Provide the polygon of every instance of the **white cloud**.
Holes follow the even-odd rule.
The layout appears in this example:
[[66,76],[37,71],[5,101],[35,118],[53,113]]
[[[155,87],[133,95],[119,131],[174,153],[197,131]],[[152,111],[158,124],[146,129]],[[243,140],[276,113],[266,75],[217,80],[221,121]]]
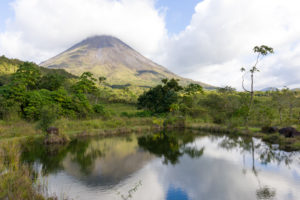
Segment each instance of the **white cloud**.
[[115,35],[146,56],[163,65],[180,75],[220,86],[230,85],[241,89],[241,78],[240,67],[251,66],[255,58],[251,50],[254,46],[264,44],[274,48],[275,54],[265,58],[262,63],[261,72],[256,75],[256,89],[271,86],[280,87],[284,86],[295,87],[300,87],[300,30],[300,2],[296,0],[204,0],[197,5],[189,26],[177,35],[169,37],[165,26],[164,10],[155,8],[155,0],[22,0],[15,0],[13,4],[15,15],[13,19],[8,20],[6,31],[0,34],[0,53],[12,57],[39,62],[51,57],[89,36],[99,34]]
[[11,57],[17,57],[23,59],[33,60],[39,62],[52,56],[80,41],[90,36],[99,34],[114,35],[132,46],[146,55],[151,55],[159,52],[160,42],[167,35],[164,20],[164,16],[155,9],[154,0],[52,0],[15,0],[12,5],[15,13],[15,18],[11,20],[7,25],[6,32],[0,34],[0,54],[5,54]]
[[217,0],[205,0],[197,5],[193,16],[189,26],[177,36],[170,39],[164,58],[162,62],[177,73],[182,74],[195,79],[218,85],[232,85],[239,88],[241,87],[241,74],[239,71],[241,67],[248,66],[252,64],[255,58],[252,52],[252,48],[257,45],[265,44],[274,48],[276,53],[265,60],[261,68],[261,72],[257,77],[257,87],[292,85],[299,86],[300,68],[299,52],[300,44],[300,26],[298,21],[300,18],[300,2],[296,0],[229,0],[225,1]]

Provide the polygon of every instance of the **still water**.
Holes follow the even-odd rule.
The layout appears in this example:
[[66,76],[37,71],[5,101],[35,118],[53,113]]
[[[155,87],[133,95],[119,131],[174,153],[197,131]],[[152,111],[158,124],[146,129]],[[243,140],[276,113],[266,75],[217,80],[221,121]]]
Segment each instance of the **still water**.
[[235,138],[219,135],[210,135],[190,133],[169,133],[165,135],[159,133],[140,136],[132,135],[124,137],[94,138],[74,140],[69,145],[45,147],[37,143],[28,145],[22,156],[23,161],[30,164],[40,176],[39,180],[47,185],[46,195],[54,194],[61,199],[65,198],[79,200],[122,200],[126,199],[139,200],[251,200],[259,199],[300,200],[300,152],[286,152],[278,150],[275,146],[271,146],[262,142],[258,139],[246,138]]

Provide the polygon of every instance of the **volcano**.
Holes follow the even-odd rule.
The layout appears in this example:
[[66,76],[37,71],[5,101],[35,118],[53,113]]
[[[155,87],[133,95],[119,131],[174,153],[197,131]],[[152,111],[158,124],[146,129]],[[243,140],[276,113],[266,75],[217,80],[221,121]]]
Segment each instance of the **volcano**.
[[192,83],[197,83],[201,85],[205,88],[214,88],[211,86],[201,82],[197,82],[190,79],[183,78],[173,73],[164,67],[157,64],[139,53],[128,45],[116,37],[103,35],[104,36],[98,36],[90,37],[76,44],[70,48],[56,56],[48,60],[41,63],[40,65],[44,67],[59,69],[64,69],[72,74],[79,75],[86,71],[92,72],[95,77],[104,76],[108,79],[106,82],[113,86],[114,85],[122,86],[123,85],[130,85],[142,87],[151,87],[161,83],[161,79],[168,78],[180,79],[180,84],[185,85]]

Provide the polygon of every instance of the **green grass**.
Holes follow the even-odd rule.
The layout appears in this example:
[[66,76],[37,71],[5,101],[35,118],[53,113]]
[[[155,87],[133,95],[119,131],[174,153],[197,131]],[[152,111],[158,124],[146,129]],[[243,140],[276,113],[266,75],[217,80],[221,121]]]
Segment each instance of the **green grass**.
[[41,134],[41,131],[37,130],[35,127],[35,123],[30,123],[23,120],[19,120],[15,121],[0,121],[0,139],[9,138],[19,137],[23,137],[39,135]]
[[105,109],[113,115],[117,116],[121,116],[121,114],[125,112],[130,113],[135,113],[139,111],[136,107],[135,105],[126,104],[122,103],[107,103],[103,104],[105,107]]

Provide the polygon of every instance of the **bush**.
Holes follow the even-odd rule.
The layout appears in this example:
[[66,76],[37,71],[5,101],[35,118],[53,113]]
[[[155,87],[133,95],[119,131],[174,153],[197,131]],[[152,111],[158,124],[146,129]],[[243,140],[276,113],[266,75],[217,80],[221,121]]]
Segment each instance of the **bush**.
[[95,104],[94,106],[93,104],[93,109],[96,114],[105,115],[105,113],[106,113],[103,105],[99,104]]
[[40,119],[37,125],[37,128],[43,130],[41,131],[46,131],[55,121],[58,117],[58,110],[56,106],[52,105],[53,106],[45,106],[41,109],[40,114]]

